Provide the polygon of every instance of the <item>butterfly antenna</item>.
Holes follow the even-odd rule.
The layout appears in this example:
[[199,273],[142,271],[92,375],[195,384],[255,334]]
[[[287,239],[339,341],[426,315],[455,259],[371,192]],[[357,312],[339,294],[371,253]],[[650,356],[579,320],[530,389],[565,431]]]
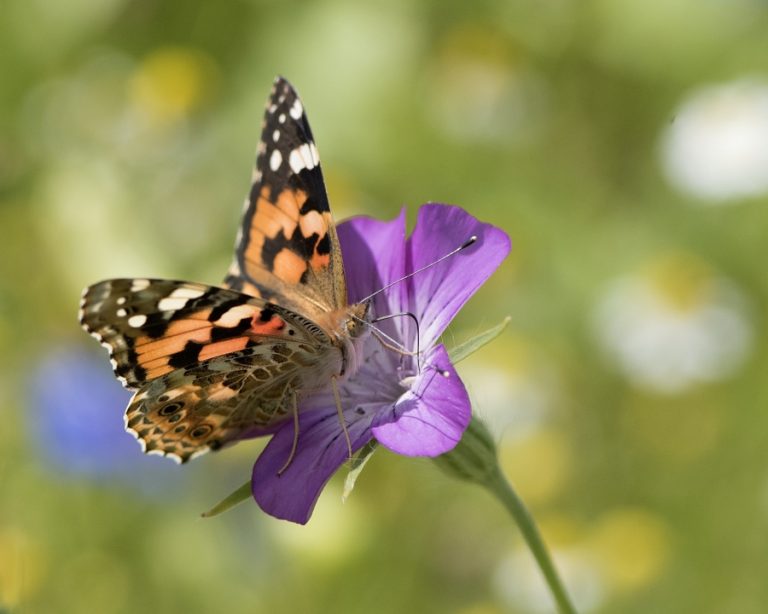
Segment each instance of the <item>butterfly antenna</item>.
[[360,303],[364,303],[373,297],[397,284],[410,278],[421,272],[430,268],[474,244],[479,239],[475,234],[458,247],[434,261],[398,279],[390,283],[378,290],[359,301]]

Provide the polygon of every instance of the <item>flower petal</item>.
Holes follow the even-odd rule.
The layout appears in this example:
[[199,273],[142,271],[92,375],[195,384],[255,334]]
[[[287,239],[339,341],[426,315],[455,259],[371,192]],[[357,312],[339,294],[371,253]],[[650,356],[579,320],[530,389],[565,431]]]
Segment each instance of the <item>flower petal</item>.
[[[348,458],[349,450],[334,407],[328,410],[301,412],[300,417],[299,438],[296,452],[287,469],[279,476],[279,471],[289,458],[294,438],[294,428],[293,421],[286,422],[270,441],[255,463],[252,476],[252,490],[254,498],[263,511],[275,517],[302,524],[308,521],[322,489],[333,474]],[[351,412],[345,415],[353,451],[357,451],[372,438],[370,428],[373,412],[360,416]]]
[[394,408],[386,414],[380,416],[372,430],[374,437],[383,445],[394,452],[409,456],[437,456],[451,450],[459,441],[471,418],[471,407],[467,391],[449,359],[445,348],[442,344],[435,347],[409,392],[402,396]]
[[[405,275],[406,245],[405,208],[398,217],[390,221],[382,221],[363,216],[353,218],[341,223],[337,229],[342,250],[350,304],[357,302]],[[405,308],[405,284],[401,284],[378,296],[374,308],[376,314],[381,315],[400,312]]]
[[458,207],[438,204],[428,204],[420,207],[416,226],[407,246],[408,254],[407,271],[413,271],[431,263],[460,246],[473,236],[477,236],[477,242],[442,262],[416,275],[409,281],[410,307],[421,323],[421,347],[428,347],[436,342],[451,320],[463,305],[488,278],[510,252],[510,238],[501,230],[489,224],[482,223]]

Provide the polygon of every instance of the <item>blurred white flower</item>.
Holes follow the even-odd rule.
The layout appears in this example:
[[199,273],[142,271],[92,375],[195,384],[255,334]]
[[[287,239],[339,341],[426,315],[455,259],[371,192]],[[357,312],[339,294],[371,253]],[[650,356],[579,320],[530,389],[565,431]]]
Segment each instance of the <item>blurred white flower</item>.
[[768,192],[768,84],[746,79],[723,85],[708,87],[695,92],[684,102],[662,137],[662,157],[665,173],[676,188],[691,195],[712,202],[758,196]]
[[550,362],[535,355],[526,342],[520,339],[514,339],[507,342],[503,359],[492,362],[481,357],[471,358],[461,364],[460,371],[467,384],[474,406],[498,438],[507,435],[517,438],[525,437],[537,431],[551,418],[554,409],[561,401],[561,383],[556,371]]
[[467,26],[448,31],[439,45],[440,49],[431,67],[427,102],[429,119],[449,137],[458,141],[477,143],[501,143],[507,146],[528,142],[538,136],[548,117],[550,105],[547,85],[543,77],[510,50],[506,42],[483,29]]
[[[492,582],[499,599],[514,612],[524,612],[534,614],[549,614],[555,610],[554,600],[532,555],[526,548],[521,547],[502,559],[494,572]],[[583,614],[598,610],[606,598],[606,589],[604,580],[600,571],[593,561],[590,553],[586,548],[573,547],[552,549],[552,556],[577,610]]]
[[637,385],[663,393],[676,393],[695,385],[725,378],[741,366],[751,345],[753,334],[743,297],[729,281],[715,277],[696,260],[677,256],[656,263],[643,273],[619,279],[609,286],[596,308],[595,321],[598,339],[619,370]]

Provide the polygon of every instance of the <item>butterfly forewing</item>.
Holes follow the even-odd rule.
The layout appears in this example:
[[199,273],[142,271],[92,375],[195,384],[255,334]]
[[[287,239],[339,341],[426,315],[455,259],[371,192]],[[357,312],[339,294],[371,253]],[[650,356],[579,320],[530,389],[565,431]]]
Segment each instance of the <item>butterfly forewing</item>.
[[277,78],[266,106],[251,188],[247,198],[242,226],[237,238],[235,258],[225,283],[230,287],[270,299],[278,295],[285,306],[309,315],[321,311],[332,311],[345,305],[347,300],[340,249],[329,206],[317,151],[302,103],[293,87],[285,79]]

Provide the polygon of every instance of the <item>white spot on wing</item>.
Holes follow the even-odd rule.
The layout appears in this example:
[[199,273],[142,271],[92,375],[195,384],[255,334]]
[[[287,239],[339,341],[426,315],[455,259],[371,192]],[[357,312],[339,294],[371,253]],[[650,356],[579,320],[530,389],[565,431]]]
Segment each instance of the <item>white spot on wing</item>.
[[176,463],[180,465],[182,464],[182,460],[180,456],[176,454],[170,453],[164,455],[172,460]]
[[273,172],[276,172],[279,168],[282,162],[282,155],[279,150],[275,149],[272,154],[270,158],[270,167]]
[[143,290],[149,287],[150,283],[148,279],[134,279],[131,285],[131,292],[137,292]]
[[305,143],[291,151],[289,158],[289,163],[293,172],[298,174],[303,169],[313,169],[317,164],[317,160],[312,151],[310,145]]
[[303,113],[303,107],[301,101],[297,98],[288,113],[296,120],[300,119]]
[[286,115],[283,113],[281,113],[278,118],[279,123],[281,124],[285,123],[286,119]]
[[138,314],[140,315],[135,315],[129,318],[128,321],[129,326],[134,328],[138,328],[144,325],[147,320],[147,316],[142,314]]
[[209,452],[210,448],[208,447],[204,447],[194,452],[189,456],[189,460],[191,460]]
[[119,296],[116,301],[117,305],[121,305],[125,304],[126,300],[126,297],[124,296]]
[[188,301],[188,299],[181,297],[176,297],[170,296],[160,300],[158,303],[158,307],[160,311],[176,311],[181,309],[185,307]]
[[274,130],[273,133],[273,141],[276,142],[279,140],[280,134],[279,130]]
[[254,316],[254,309],[251,305],[245,304],[233,307],[227,310],[215,323],[216,325],[230,328],[239,324],[242,319]]
[[121,308],[120,308],[118,310],[117,308],[116,315],[119,317],[124,317],[127,315],[127,311],[125,309]]
[[181,287],[174,290],[169,296],[169,298],[179,298],[194,299],[198,298],[204,294],[204,291],[196,288],[185,287]]

